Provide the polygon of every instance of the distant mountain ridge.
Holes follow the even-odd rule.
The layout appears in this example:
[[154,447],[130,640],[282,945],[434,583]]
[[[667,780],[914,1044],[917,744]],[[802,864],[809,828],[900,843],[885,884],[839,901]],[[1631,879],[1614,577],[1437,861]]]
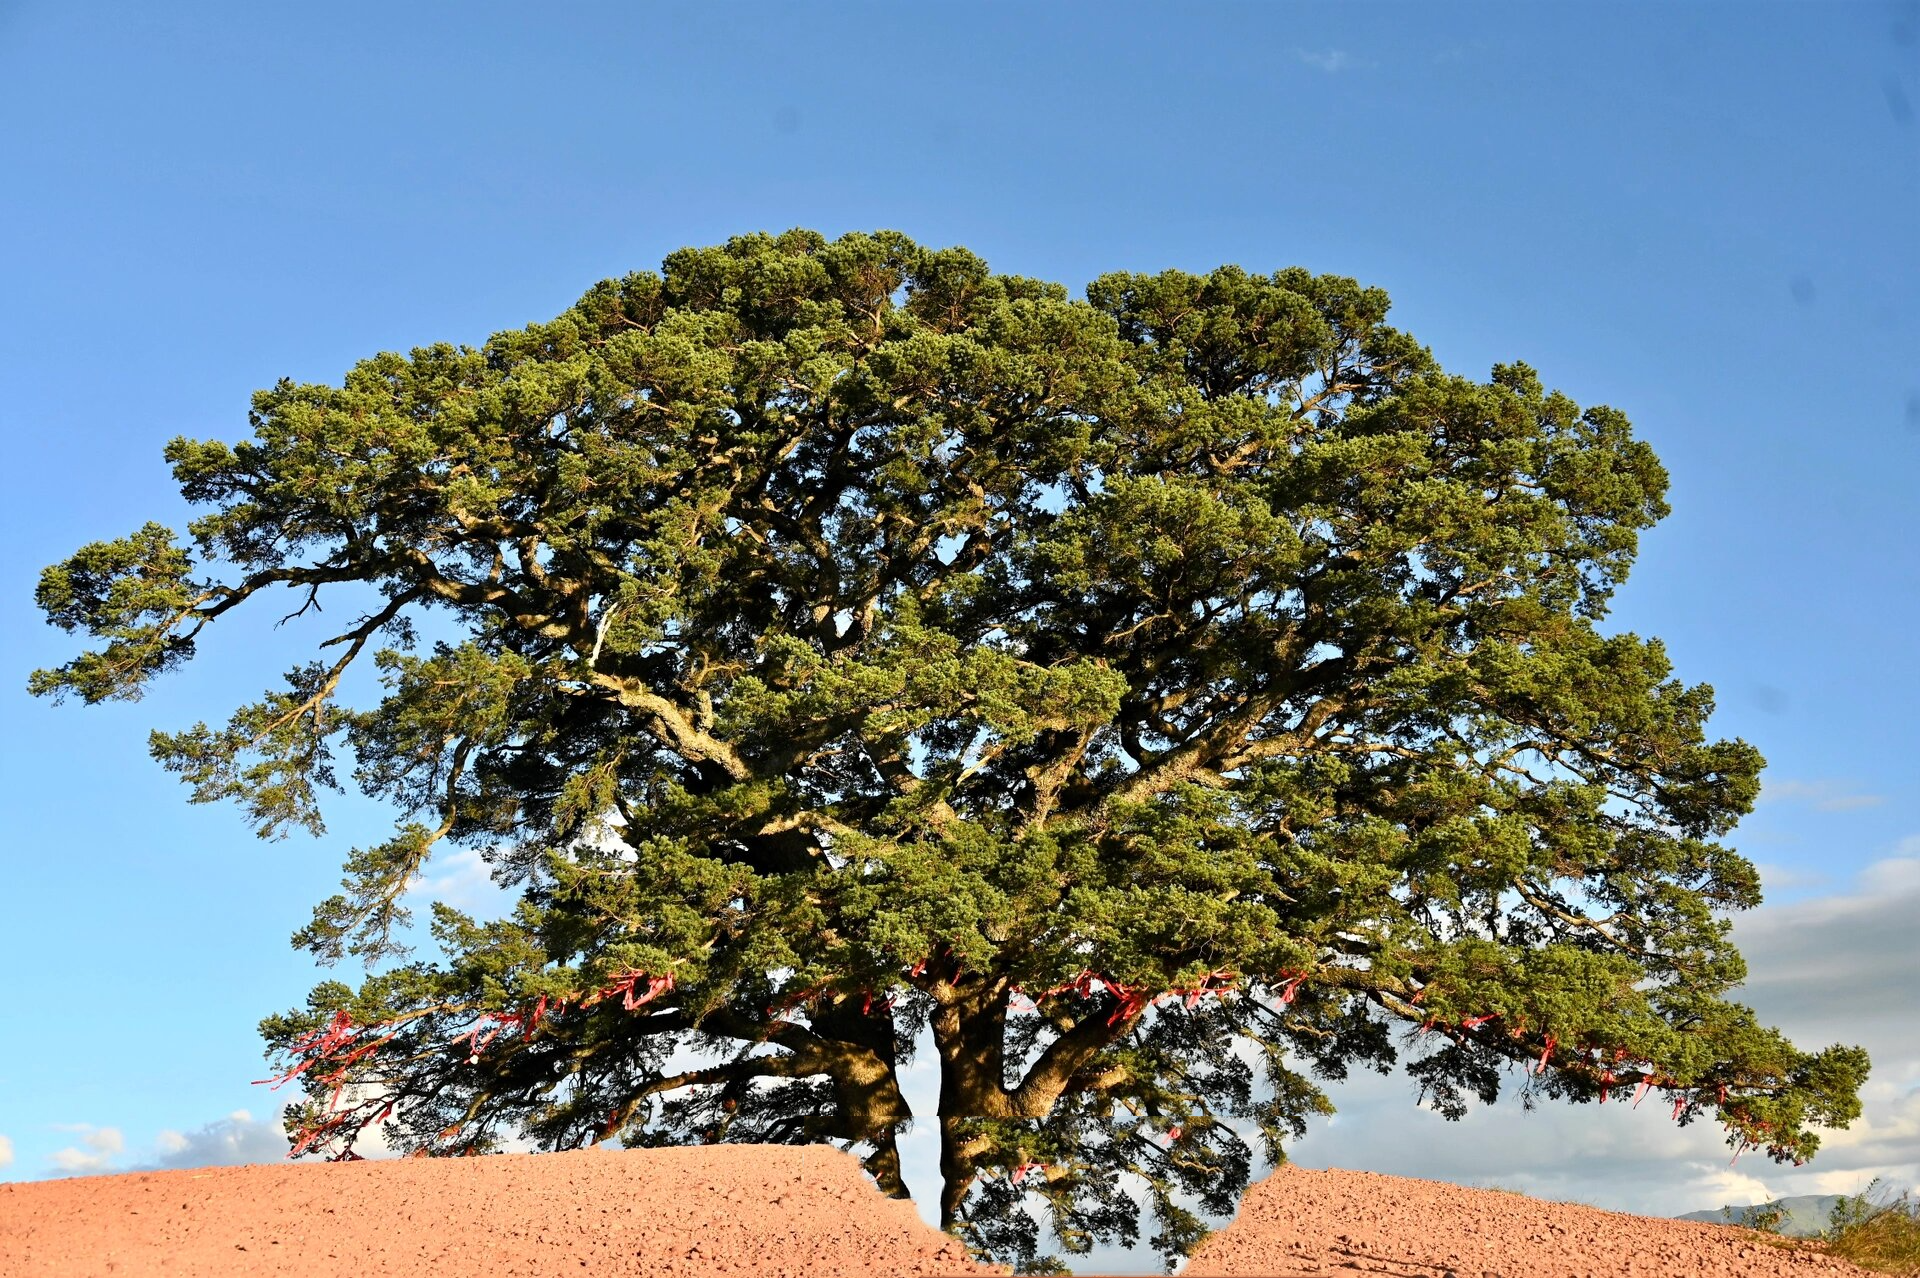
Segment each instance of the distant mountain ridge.
[[1730,1207],[1692,1212],[1676,1217],[1681,1220],[1748,1225],[1757,1213],[1778,1209],[1783,1212],[1778,1228],[1778,1233],[1793,1237],[1818,1237],[1829,1227],[1834,1207],[1843,1200],[1844,1195],[1803,1195],[1787,1197],[1747,1207]]
[[1747,1225],[1757,1213],[1778,1209],[1783,1212],[1778,1231],[1783,1235],[1795,1237],[1815,1237],[1824,1232],[1828,1226],[1833,1209],[1844,1197],[1836,1194],[1792,1196],[1746,1207],[1730,1207],[1692,1212],[1676,1217],[1683,1220]]

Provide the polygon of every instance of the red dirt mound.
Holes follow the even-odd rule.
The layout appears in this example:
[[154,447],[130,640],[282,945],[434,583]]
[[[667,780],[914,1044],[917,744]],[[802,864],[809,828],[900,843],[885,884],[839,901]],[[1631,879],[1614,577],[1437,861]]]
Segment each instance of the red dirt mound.
[[[970,1263],[959,1243],[922,1223],[909,1203],[883,1198],[850,1157],[826,1147],[716,1146],[683,1149],[228,1167],[0,1185],[0,1275],[11,1278],[281,1275],[302,1278],[477,1278],[568,1274],[586,1278],[725,1273],[778,1276],[985,1275],[1010,1271]],[[1283,1168],[1250,1190],[1235,1223],[1203,1244],[1186,1275],[1373,1275],[1391,1278],[1666,1278],[1870,1276],[1829,1256],[1777,1247],[1732,1227],[1646,1218],[1441,1183],[1367,1173]]]
[[0,1274],[12,1278],[283,1275],[299,1278],[472,1278],[730,1273],[775,1276],[1008,1274],[1010,1269],[971,1264],[961,1244],[921,1222],[911,1204],[881,1196],[850,1156],[828,1147],[714,1146],[681,1149],[225,1167],[0,1185]]
[[1819,1274],[1870,1277],[1865,1271],[1821,1253],[1775,1246],[1751,1232],[1726,1226],[1634,1216],[1571,1204],[1539,1201],[1518,1194],[1354,1171],[1314,1171],[1285,1166],[1249,1190],[1233,1224],[1203,1242],[1183,1274],[1190,1276],[1392,1275],[1396,1278],[1654,1278],[1811,1278]]

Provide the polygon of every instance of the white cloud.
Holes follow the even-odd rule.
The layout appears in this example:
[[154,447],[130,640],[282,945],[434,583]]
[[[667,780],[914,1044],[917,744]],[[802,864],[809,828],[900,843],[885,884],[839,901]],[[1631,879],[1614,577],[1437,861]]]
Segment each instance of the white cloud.
[[1800,888],[1822,886],[1829,882],[1828,876],[1820,872],[1771,862],[1755,862],[1755,868],[1759,874],[1762,887],[1769,895],[1774,892]]
[[[1547,1102],[1529,1113],[1510,1089],[1494,1107],[1474,1105],[1457,1124],[1415,1104],[1415,1086],[1402,1074],[1357,1073],[1346,1082],[1327,1086],[1340,1114],[1311,1124],[1307,1138],[1288,1145],[1287,1156],[1303,1168],[1336,1167],[1517,1189],[1538,1197],[1664,1217],[1799,1194],[1858,1193],[1876,1176],[1898,1185],[1920,1184],[1920,983],[1911,978],[1912,920],[1920,915],[1920,836],[1901,843],[1902,855],[1872,865],[1846,890],[1737,915],[1735,937],[1749,963],[1750,979],[1734,996],[1807,1050],[1835,1042],[1862,1043],[1873,1055],[1874,1071],[1862,1094],[1863,1114],[1849,1129],[1823,1133],[1823,1148],[1814,1161],[1796,1170],[1748,1153],[1734,1164],[1722,1130],[1709,1120],[1679,1127],[1656,1095],[1638,1107]],[[900,1138],[903,1171],[924,1219],[937,1220],[938,1127],[929,1121]],[[1157,1273],[1157,1256],[1144,1246],[1134,1251],[1103,1247],[1077,1265],[1090,1273]],[[903,1071],[901,1087],[917,1115],[937,1110],[937,1073],[913,1068]]]
[[1816,810],[1827,812],[1852,811],[1885,803],[1885,796],[1866,793],[1854,782],[1834,779],[1804,780],[1789,779],[1763,780],[1758,802],[1802,802],[1811,804]]
[[1363,61],[1343,50],[1333,49],[1321,51],[1294,49],[1294,56],[1298,61],[1332,75],[1345,70],[1369,67],[1372,63]]
[[425,873],[416,876],[407,889],[407,895],[426,901],[439,901],[477,917],[501,917],[510,912],[515,897],[493,883],[490,867],[476,848],[462,846],[437,852],[430,860]]
[[[56,1124],[55,1129],[79,1134],[78,1144],[57,1151],[49,1157],[52,1176],[105,1174],[126,1171],[180,1169],[213,1166],[279,1162],[287,1157],[288,1143],[279,1120],[257,1121],[248,1110],[238,1109],[219,1119],[189,1131],[163,1129],[156,1134],[151,1150],[123,1160],[127,1143],[119,1128],[77,1124]],[[378,1140],[366,1142],[362,1152],[369,1157],[392,1156]]]
[[166,1130],[159,1133],[156,1142],[157,1156],[144,1165],[155,1168],[170,1169],[276,1162],[285,1160],[288,1150],[288,1143],[280,1122],[255,1120],[248,1110],[241,1109],[188,1133]]
[[1839,1042],[1867,1047],[1874,1072],[1862,1092],[1863,1115],[1849,1129],[1824,1132],[1821,1152],[1799,1170],[1749,1155],[1733,1166],[1720,1129],[1709,1121],[1678,1128],[1652,1099],[1637,1109],[1548,1102],[1529,1114],[1509,1094],[1493,1107],[1474,1106],[1459,1124],[1415,1106],[1413,1085],[1403,1076],[1362,1075],[1328,1089],[1341,1111],[1338,1121],[1317,1123],[1288,1153],[1302,1167],[1334,1166],[1468,1183],[1495,1183],[1541,1196],[1660,1216],[1796,1194],[1858,1193],[1876,1176],[1900,1185],[1920,1184],[1920,981],[1913,980],[1913,921],[1920,916],[1920,837],[1900,844],[1903,854],[1869,866],[1847,890],[1736,915],[1734,937],[1749,965],[1749,981],[1732,995],[1806,1050]]
[[0,1133],[0,1169],[4,1169],[14,1161],[14,1153],[11,1141],[6,1135]]
[[1864,870],[1850,893],[1806,898],[1735,917],[1733,937],[1749,964],[1749,980],[1739,997],[1798,1042],[1859,1042],[1874,1055],[1876,1080],[1920,1081],[1920,984],[1913,981],[1914,919],[1920,916],[1920,855],[1883,859]]
[[115,1170],[114,1159],[125,1150],[123,1133],[116,1127],[97,1127],[87,1124],[58,1124],[55,1129],[80,1133],[82,1147],[70,1146],[56,1151],[49,1158],[57,1172],[66,1175],[82,1175],[101,1174]]

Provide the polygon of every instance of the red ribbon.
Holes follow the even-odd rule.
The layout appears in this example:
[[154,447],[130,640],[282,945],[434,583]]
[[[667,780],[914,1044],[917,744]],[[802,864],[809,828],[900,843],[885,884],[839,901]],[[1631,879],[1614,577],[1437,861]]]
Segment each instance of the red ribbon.
[[[600,997],[610,997],[615,994],[623,995],[623,1008],[628,1011],[635,1011],[660,995],[675,988],[675,982],[671,973],[654,978],[644,971],[631,971],[623,974],[612,983],[600,991]],[[637,985],[644,979],[646,983],[645,994],[637,993]]]

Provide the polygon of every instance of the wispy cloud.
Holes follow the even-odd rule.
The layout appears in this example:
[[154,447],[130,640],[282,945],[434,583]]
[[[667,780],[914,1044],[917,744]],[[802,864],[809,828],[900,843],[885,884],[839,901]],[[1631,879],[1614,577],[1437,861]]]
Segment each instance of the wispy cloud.
[[1789,779],[1763,780],[1759,801],[1763,803],[1771,801],[1800,802],[1809,803],[1819,811],[1832,812],[1850,811],[1878,805],[1885,802],[1885,796],[1863,792],[1856,782],[1835,779],[1803,780]]
[[95,1127],[89,1124],[60,1124],[55,1129],[79,1133],[83,1147],[70,1146],[54,1151],[49,1160],[58,1173],[66,1175],[87,1175],[103,1173],[114,1170],[114,1159],[124,1151],[125,1143],[122,1132],[116,1127]]
[[1763,888],[1770,893],[1774,891],[1820,886],[1828,882],[1828,876],[1819,872],[1770,862],[1755,862],[1755,868],[1759,873]]
[[286,1158],[288,1143],[280,1123],[255,1120],[249,1111],[241,1109],[190,1132],[162,1130],[156,1139],[157,1157],[149,1166],[166,1169],[276,1162]]
[[1322,51],[1294,49],[1294,56],[1299,62],[1330,74],[1336,74],[1343,71],[1368,67],[1374,64],[1357,58],[1345,50],[1331,49]]
[[11,1141],[7,1136],[0,1134],[0,1169],[4,1169],[14,1161],[14,1153]]
[[1415,1106],[1409,1080],[1360,1072],[1329,1089],[1342,1114],[1336,1123],[1316,1124],[1288,1153],[1301,1167],[1336,1166],[1470,1183],[1497,1183],[1547,1197],[1658,1215],[1760,1202],[1791,1194],[1858,1193],[1875,1175],[1904,1186],[1920,1182],[1920,985],[1898,957],[1911,952],[1912,919],[1920,915],[1920,835],[1902,843],[1904,855],[1880,860],[1842,889],[1735,916],[1734,939],[1749,964],[1749,980],[1734,996],[1803,1049],[1815,1050],[1836,1042],[1866,1046],[1874,1071],[1862,1093],[1863,1114],[1847,1129],[1824,1132],[1820,1155],[1800,1170],[1749,1158],[1730,1168],[1720,1129],[1708,1122],[1679,1129],[1659,1107],[1545,1104],[1529,1114],[1509,1096],[1493,1107],[1474,1106],[1457,1125]]
[[440,851],[408,886],[407,895],[423,901],[440,901],[464,912],[481,917],[500,917],[511,911],[514,896],[498,887],[493,881],[491,868],[476,848],[462,846]]

